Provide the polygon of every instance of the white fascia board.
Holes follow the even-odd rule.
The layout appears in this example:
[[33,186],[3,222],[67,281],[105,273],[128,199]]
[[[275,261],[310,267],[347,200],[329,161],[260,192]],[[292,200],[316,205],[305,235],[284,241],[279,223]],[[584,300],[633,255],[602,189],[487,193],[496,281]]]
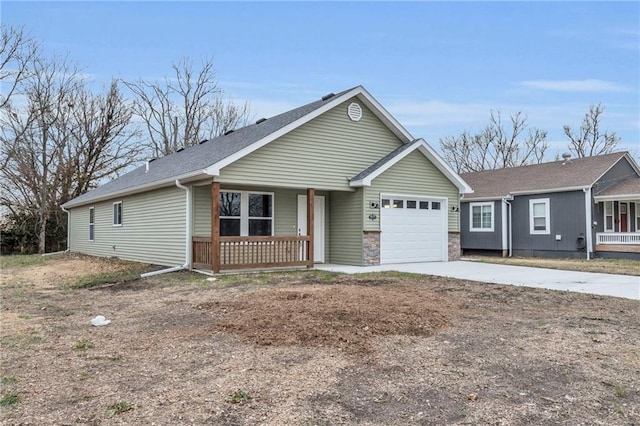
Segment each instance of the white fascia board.
[[465,197],[460,200],[461,203],[475,202],[492,201],[498,201],[506,199],[509,200],[506,196],[491,196],[487,197],[467,198]]
[[621,194],[617,195],[613,195],[595,196],[593,197],[595,202],[608,201],[640,201],[640,194]]
[[488,196],[484,197],[470,198],[465,197],[460,201],[465,202],[486,201],[495,200],[499,200],[503,199],[512,200],[513,196],[526,195],[531,195],[553,193],[562,192],[579,191],[583,191],[590,188],[590,186],[577,186],[573,187],[556,188],[548,189],[543,189],[520,191],[512,191],[505,195],[501,196]]
[[205,169],[205,173],[212,176],[219,176],[221,169],[233,163],[273,141],[292,131],[349,99],[357,96],[382,122],[395,134],[406,142],[411,141],[412,137],[361,85],[340,96],[336,97],[326,104],[273,133],[261,139],[239,151],[210,166]]
[[560,188],[542,189],[519,191],[512,191],[508,194],[515,195],[529,195],[542,194],[562,192],[579,191],[583,191],[588,189],[592,186],[588,185],[581,185],[583,186],[566,187]]
[[193,172],[175,177],[172,177],[144,184],[105,194],[104,195],[76,203],[72,200],[60,206],[67,209],[70,208],[74,208],[89,204],[93,204],[102,201],[114,198],[130,195],[155,189],[167,186],[174,186],[176,180],[182,180],[201,175],[205,175],[203,170],[198,170]]

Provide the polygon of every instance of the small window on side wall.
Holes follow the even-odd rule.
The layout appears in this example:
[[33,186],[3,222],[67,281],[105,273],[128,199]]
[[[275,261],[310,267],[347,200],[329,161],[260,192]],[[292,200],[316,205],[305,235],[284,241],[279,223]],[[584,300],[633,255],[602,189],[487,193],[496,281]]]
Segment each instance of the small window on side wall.
[[530,210],[530,234],[550,234],[550,215],[549,198],[543,199],[533,199],[529,200]]
[[89,226],[88,230],[89,234],[89,241],[94,241],[95,237],[95,211],[94,207],[90,207],[89,210],[89,221],[88,226]]
[[113,226],[122,226],[123,221],[122,218],[123,209],[122,208],[122,201],[117,202],[113,203]]
[[470,203],[470,231],[475,232],[494,232],[494,219],[493,209],[494,205],[493,201],[488,203]]

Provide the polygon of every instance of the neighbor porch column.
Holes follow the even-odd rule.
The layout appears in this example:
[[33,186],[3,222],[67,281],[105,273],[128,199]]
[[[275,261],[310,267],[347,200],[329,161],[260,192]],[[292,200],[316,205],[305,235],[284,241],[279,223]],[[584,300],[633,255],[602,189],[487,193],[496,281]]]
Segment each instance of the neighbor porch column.
[[212,203],[211,216],[211,259],[212,271],[216,273],[220,272],[220,223],[219,216],[220,184],[219,182],[213,182],[211,188]]
[[307,235],[309,236],[308,251],[307,249],[308,256],[308,260],[307,267],[312,268],[314,264],[314,206],[315,190],[312,188],[307,188]]

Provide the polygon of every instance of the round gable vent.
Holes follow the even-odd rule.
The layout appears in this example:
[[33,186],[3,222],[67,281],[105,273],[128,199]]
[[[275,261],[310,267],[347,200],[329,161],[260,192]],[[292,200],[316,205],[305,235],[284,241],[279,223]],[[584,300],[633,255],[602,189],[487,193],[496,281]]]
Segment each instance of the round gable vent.
[[348,107],[348,114],[349,118],[353,121],[359,121],[362,117],[362,110],[361,106],[357,103],[353,102]]

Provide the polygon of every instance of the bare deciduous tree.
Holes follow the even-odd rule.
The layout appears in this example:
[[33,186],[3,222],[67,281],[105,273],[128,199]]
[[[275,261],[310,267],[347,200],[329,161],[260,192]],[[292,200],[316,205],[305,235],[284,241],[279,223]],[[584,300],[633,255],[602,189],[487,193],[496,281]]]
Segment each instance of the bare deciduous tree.
[[548,147],[546,140],[547,132],[536,128],[529,128],[527,124],[527,117],[520,112],[511,115],[509,128],[502,122],[501,113],[491,111],[489,124],[479,133],[471,134],[468,130],[457,136],[451,136],[440,139],[440,143],[445,159],[460,173],[472,172],[518,166],[542,162]]
[[115,175],[135,161],[139,148],[130,141],[131,135],[128,127],[132,114],[131,108],[122,97],[114,82],[105,95],[94,95],[88,91],[86,82],[81,79],[76,67],[65,58],[54,57],[50,59],[35,56],[29,63],[29,77],[22,81],[19,89],[26,97],[26,106],[17,106],[7,103],[0,110],[0,139],[2,146],[0,157],[1,194],[0,205],[10,211],[14,217],[33,217],[37,228],[38,252],[44,253],[48,222],[57,226],[65,222],[58,207],[66,201],[85,192],[104,178]]
[[600,104],[590,106],[588,111],[585,115],[579,130],[574,133],[569,125],[564,125],[564,134],[569,138],[570,142],[568,146],[571,152],[577,157],[587,157],[611,153],[615,150],[620,139],[615,132],[607,132],[601,133],[601,117],[606,108]]
[[51,209],[50,186],[55,163],[63,147],[57,137],[57,123],[63,113],[63,109],[71,95],[77,88],[78,81],[76,68],[68,63],[67,59],[55,58],[51,60],[35,57],[27,65],[29,69],[29,76],[22,83],[22,89],[27,99],[27,105],[25,109],[14,108],[7,102],[2,114],[2,140],[3,144],[2,161],[3,187],[2,204],[10,209],[23,208],[36,214],[38,227],[39,253],[45,253],[46,226]]
[[137,142],[139,132],[131,127],[133,109],[131,105],[123,96],[115,79],[105,94],[92,94],[84,87],[77,91],[72,100],[68,130],[71,136],[65,145],[59,164],[66,169],[59,172],[59,202],[63,203],[85,193],[107,178],[115,178],[139,159],[142,149]]
[[141,79],[135,82],[123,82],[136,97],[134,105],[135,113],[142,121],[149,140],[149,147],[155,156],[166,155],[180,148],[196,144],[201,140],[220,135],[227,131],[246,124],[249,118],[249,105],[246,103],[238,105],[226,98],[216,79],[212,60],[205,61],[197,71],[190,60],[184,58],[180,61],[172,65],[173,75],[162,80],[152,82]]
[[0,84],[2,88],[0,95],[0,108],[6,105],[22,81],[27,78],[29,69],[28,64],[36,56],[38,49],[37,43],[24,32],[23,28],[18,28],[0,24]]

